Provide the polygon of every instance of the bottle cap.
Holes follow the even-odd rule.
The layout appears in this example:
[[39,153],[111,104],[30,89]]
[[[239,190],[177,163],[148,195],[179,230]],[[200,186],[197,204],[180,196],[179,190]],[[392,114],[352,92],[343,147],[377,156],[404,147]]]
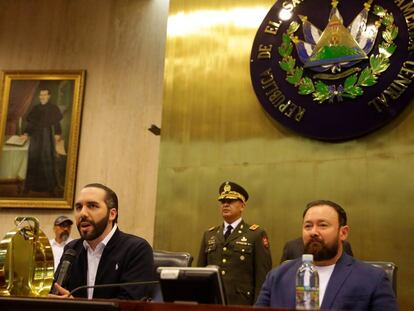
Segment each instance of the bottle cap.
[[303,254],[302,257],[302,261],[305,262],[313,262],[313,254]]

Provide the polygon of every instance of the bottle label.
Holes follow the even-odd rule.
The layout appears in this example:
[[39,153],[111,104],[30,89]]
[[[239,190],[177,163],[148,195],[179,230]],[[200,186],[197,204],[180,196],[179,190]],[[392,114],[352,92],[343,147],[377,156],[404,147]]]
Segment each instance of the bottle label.
[[303,287],[297,286],[296,289],[296,309],[299,310],[318,310],[319,308],[319,289],[316,287]]

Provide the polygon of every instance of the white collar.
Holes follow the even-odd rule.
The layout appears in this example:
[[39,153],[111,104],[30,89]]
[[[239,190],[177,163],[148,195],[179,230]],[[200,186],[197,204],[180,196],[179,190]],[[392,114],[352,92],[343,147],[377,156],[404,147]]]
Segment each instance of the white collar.
[[315,264],[315,268],[319,271],[323,272],[326,271],[333,270],[336,264],[336,263],[331,265],[325,266],[316,266]]
[[241,222],[242,220],[241,216],[240,218],[235,221],[234,222],[230,224],[225,221],[224,222],[224,228],[227,228],[228,225],[231,225],[234,230]]

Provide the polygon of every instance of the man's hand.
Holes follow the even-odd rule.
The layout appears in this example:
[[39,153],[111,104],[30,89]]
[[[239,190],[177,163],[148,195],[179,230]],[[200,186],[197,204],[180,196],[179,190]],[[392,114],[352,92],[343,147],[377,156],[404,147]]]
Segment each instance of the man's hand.
[[53,294],[48,294],[48,297],[53,298],[74,298],[71,294],[70,296],[70,292],[61,286],[57,283],[54,284],[55,289],[59,290],[57,295]]

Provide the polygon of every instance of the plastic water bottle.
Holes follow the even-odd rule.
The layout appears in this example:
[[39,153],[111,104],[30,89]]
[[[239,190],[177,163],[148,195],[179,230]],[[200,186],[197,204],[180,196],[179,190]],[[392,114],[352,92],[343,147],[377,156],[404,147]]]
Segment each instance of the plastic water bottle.
[[317,271],[313,263],[313,254],[304,254],[302,257],[302,264],[297,271],[296,278],[296,310],[319,310],[319,276]]

